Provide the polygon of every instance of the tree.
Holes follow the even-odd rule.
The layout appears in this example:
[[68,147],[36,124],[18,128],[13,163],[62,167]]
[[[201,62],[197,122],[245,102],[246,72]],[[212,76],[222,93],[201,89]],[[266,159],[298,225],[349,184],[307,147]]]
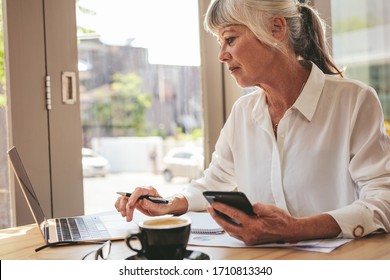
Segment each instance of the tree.
[[133,73],[127,74],[113,74],[113,82],[111,86],[112,91],[111,95],[104,99],[101,99],[95,102],[91,109],[91,116],[85,125],[97,125],[101,127],[111,136],[126,136],[130,135],[145,136],[147,129],[147,123],[145,119],[145,112],[151,107],[152,99],[148,93],[143,92],[141,88],[142,80],[137,74]]
[[151,96],[141,90],[142,79],[136,73],[124,74],[114,74],[112,87],[113,91],[112,102],[112,123],[114,127],[118,127],[126,129],[131,128],[136,136],[144,136],[146,133],[147,123],[145,120],[145,114],[147,109],[151,107]]

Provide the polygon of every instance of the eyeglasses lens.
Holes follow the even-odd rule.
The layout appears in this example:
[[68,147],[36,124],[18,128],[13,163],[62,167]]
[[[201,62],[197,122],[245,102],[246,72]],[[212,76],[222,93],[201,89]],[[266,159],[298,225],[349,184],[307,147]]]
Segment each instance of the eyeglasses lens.
[[106,241],[105,243],[100,246],[97,250],[94,250],[90,252],[81,259],[85,260],[97,260],[101,259],[105,260],[109,257],[111,249],[111,241]]

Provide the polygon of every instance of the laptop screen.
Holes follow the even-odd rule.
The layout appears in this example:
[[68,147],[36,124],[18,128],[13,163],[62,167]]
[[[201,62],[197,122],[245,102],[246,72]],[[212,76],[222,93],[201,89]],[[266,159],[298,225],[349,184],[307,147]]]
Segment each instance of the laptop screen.
[[14,173],[24,194],[35,220],[40,227],[46,220],[45,216],[39,202],[32,185],[23,164],[19,155],[16,149],[16,147],[12,147],[8,152],[8,153]]

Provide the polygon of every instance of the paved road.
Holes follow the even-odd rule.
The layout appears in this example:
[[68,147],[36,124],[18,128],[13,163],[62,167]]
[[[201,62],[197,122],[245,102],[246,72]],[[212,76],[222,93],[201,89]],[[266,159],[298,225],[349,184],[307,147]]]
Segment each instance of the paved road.
[[84,202],[85,214],[89,214],[115,210],[114,209],[114,203],[118,196],[115,192],[120,191],[131,192],[136,186],[152,186],[156,187],[161,195],[165,197],[179,192],[184,186],[188,185],[188,179],[184,178],[176,178],[170,183],[166,183],[161,175],[155,175],[148,173],[119,173],[117,174],[109,174],[103,178],[84,178]]

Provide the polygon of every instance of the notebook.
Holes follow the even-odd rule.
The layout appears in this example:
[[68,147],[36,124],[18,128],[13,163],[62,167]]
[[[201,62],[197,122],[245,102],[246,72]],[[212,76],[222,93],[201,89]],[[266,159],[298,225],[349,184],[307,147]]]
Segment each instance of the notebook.
[[188,217],[191,221],[191,234],[195,234],[216,235],[225,233],[224,232],[224,231],[215,221],[208,212],[187,212],[187,213],[182,216],[184,216]]
[[134,220],[131,222],[127,222],[122,218],[120,214],[115,211],[97,215],[88,215],[73,217],[69,217],[46,219],[45,215],[41,207],[37,196],[20,157],[15,146],[8,151],[9,160],[10,159],[12,168],[34,218],[44,238],[47,243],[53,243],[61,241],[96,241],[124,239],[129,234],[138,231],[138,227]]

